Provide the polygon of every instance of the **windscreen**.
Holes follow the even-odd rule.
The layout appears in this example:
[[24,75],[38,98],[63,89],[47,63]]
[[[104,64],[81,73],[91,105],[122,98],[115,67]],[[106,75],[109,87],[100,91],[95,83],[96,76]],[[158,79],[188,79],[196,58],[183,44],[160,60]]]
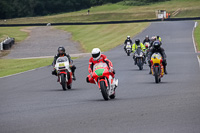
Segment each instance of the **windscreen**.
[[67,60],[69,59],[65,56],[63,57],[59,57],[56,62],[58,63],[63,62],[69,61]]
[[96,63],[93,68],[93,70],[100,68],[108,67],[107,66],[107,64],[102,62],[98,63]]

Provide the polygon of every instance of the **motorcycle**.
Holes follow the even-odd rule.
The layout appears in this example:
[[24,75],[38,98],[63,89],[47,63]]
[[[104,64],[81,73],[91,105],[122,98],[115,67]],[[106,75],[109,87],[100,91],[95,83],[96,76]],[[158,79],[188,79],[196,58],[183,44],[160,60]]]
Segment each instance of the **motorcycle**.
[[126,47],[125,46],[126,50],[127,56],[130,56],[130,54],[132,51],[132,47],[130,43],[131,42],[127,42]]
[[66,90],[66,85],[68,89],[71,89],[72,85],[72,73],[70,68],[71,64],[70,66],[69,61],[67,57],[65,56],[63,57],[59,57],[56,61],[55,67],[57,74],[58,78],[58,82],[62,85],[63,90]]
[[161,79],[164,75],[164,68],[162,62],[162,60],[163,62],[162,57],[160,53],[154,53],[151,57],[151,61],[150,59],[151,65],[151,71],[153,76],[155,76],[155,82],[157,83],[161,82]]
[[105,63],[99,62],[101,63],[96,63],[93,68],[93,71],[92,76],[96,84],[99,88],[101,92],[104,99],[105,100],[114,99],[115,97],[115,90],[118,85],[118,80],[112,77],[110,74],[111,70],[110,72],[109,69],[106,63]]
[[143,67],[145,61],[145,57],[144,53],[141,49],[139,46],[134,54],[134,57],[135,63],[139,68],[140,71],[141,69],[142,71]]

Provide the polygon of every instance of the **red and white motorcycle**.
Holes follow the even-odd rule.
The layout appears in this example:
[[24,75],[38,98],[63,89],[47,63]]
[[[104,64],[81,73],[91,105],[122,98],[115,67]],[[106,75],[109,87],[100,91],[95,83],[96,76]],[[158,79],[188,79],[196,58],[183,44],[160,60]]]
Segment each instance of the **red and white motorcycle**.
[[59,57],[56,61],[55,68],[57,72],[58,80],[58,81],[62,86],[63,90],[66,90],[66,85],[68,89],[71,89],[72,85],[72,73],[70,68],[71,64],[70,66],[69,61],[67,57],[65,56],[63,57]]
[[104,99],[104,100],[113,99],[115,98],[115,90],[118,85],[118,79],[113,78],[110,73],[111,72],[108,67],[106,63],[100,62],[101,63],[96,63],[93,68],[93,71],[92,76],[95,82],[99,88],[101,92]]

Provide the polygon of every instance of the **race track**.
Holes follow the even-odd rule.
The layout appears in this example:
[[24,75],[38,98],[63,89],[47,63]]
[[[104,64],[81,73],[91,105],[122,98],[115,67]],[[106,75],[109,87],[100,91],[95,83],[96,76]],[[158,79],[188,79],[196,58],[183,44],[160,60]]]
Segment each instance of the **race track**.
[[108,52],[103,53],[113,62],[116,72],[116,76],[119,80],[119,86],[116,91],[117,95],[115,100],[104,101],[96,85],[92,85],[85,82],[85,78],[88,74],[87,70],[89,57],[75,60],[77,68],[76,74],[77,79],[73,84],[73,90],[62,91],[61,86],[56,82],[57,78],[51,75],[51,67],[45,67],[17,75],[0,79],[0,132],[3,133],[89,133],[178,133],[200,133],[200,70],[199,65],[194,48],[192,37],[192,32],[194,25],[194,21],[160,22],[152,23],[149,27],[136,37],[142,39],[147,35],[151,36],[158,35],[162,36],[163,46],[166,51],[168,64],[167,68],[168,74],[163,77],[161,83],[155,84],[153,76],[148,74],[149,68],[146,64],[144,70],[140,71],[133,63],[132,57],[126,56],[122,45]]

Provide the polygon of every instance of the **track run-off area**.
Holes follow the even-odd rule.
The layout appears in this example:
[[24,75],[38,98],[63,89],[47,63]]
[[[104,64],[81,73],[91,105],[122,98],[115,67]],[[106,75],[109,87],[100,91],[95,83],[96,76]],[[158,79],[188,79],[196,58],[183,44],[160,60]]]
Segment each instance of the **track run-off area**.
[[193,30],[195,23],[194,21],[178,21],[176,22],[155,22],[133,39],[139,38],[142,41],[147,34],[148,36],[159,35],[162,39],[162,45],[167,55],[167,66],[168,74],[163,77],[161,83],[156,84],[152,75],[149,75],[149,68],[146,64],[143,70],[139,70],[134,64],[132,56],[127,57],[122,45],[104,53],[113,63],[116,72],[116,76],[119,80],[119,85],[116,91],[116,99],[107,101],[104,100],[96,85],[86,83],[86,77],[88,73],[88,63],[90,56],[74,60],[74,64],[77,66],[76,74],[77,80],[72,84],[72,90],[62,91],[61,85],[57,82],[57,77],[51,74],[52,67],[49,66],[8,77],[0,78],[0,132],[5,133],[53,133],[57,132],[78,133],[166,133],[200,133],[200,70],[193,42]]

